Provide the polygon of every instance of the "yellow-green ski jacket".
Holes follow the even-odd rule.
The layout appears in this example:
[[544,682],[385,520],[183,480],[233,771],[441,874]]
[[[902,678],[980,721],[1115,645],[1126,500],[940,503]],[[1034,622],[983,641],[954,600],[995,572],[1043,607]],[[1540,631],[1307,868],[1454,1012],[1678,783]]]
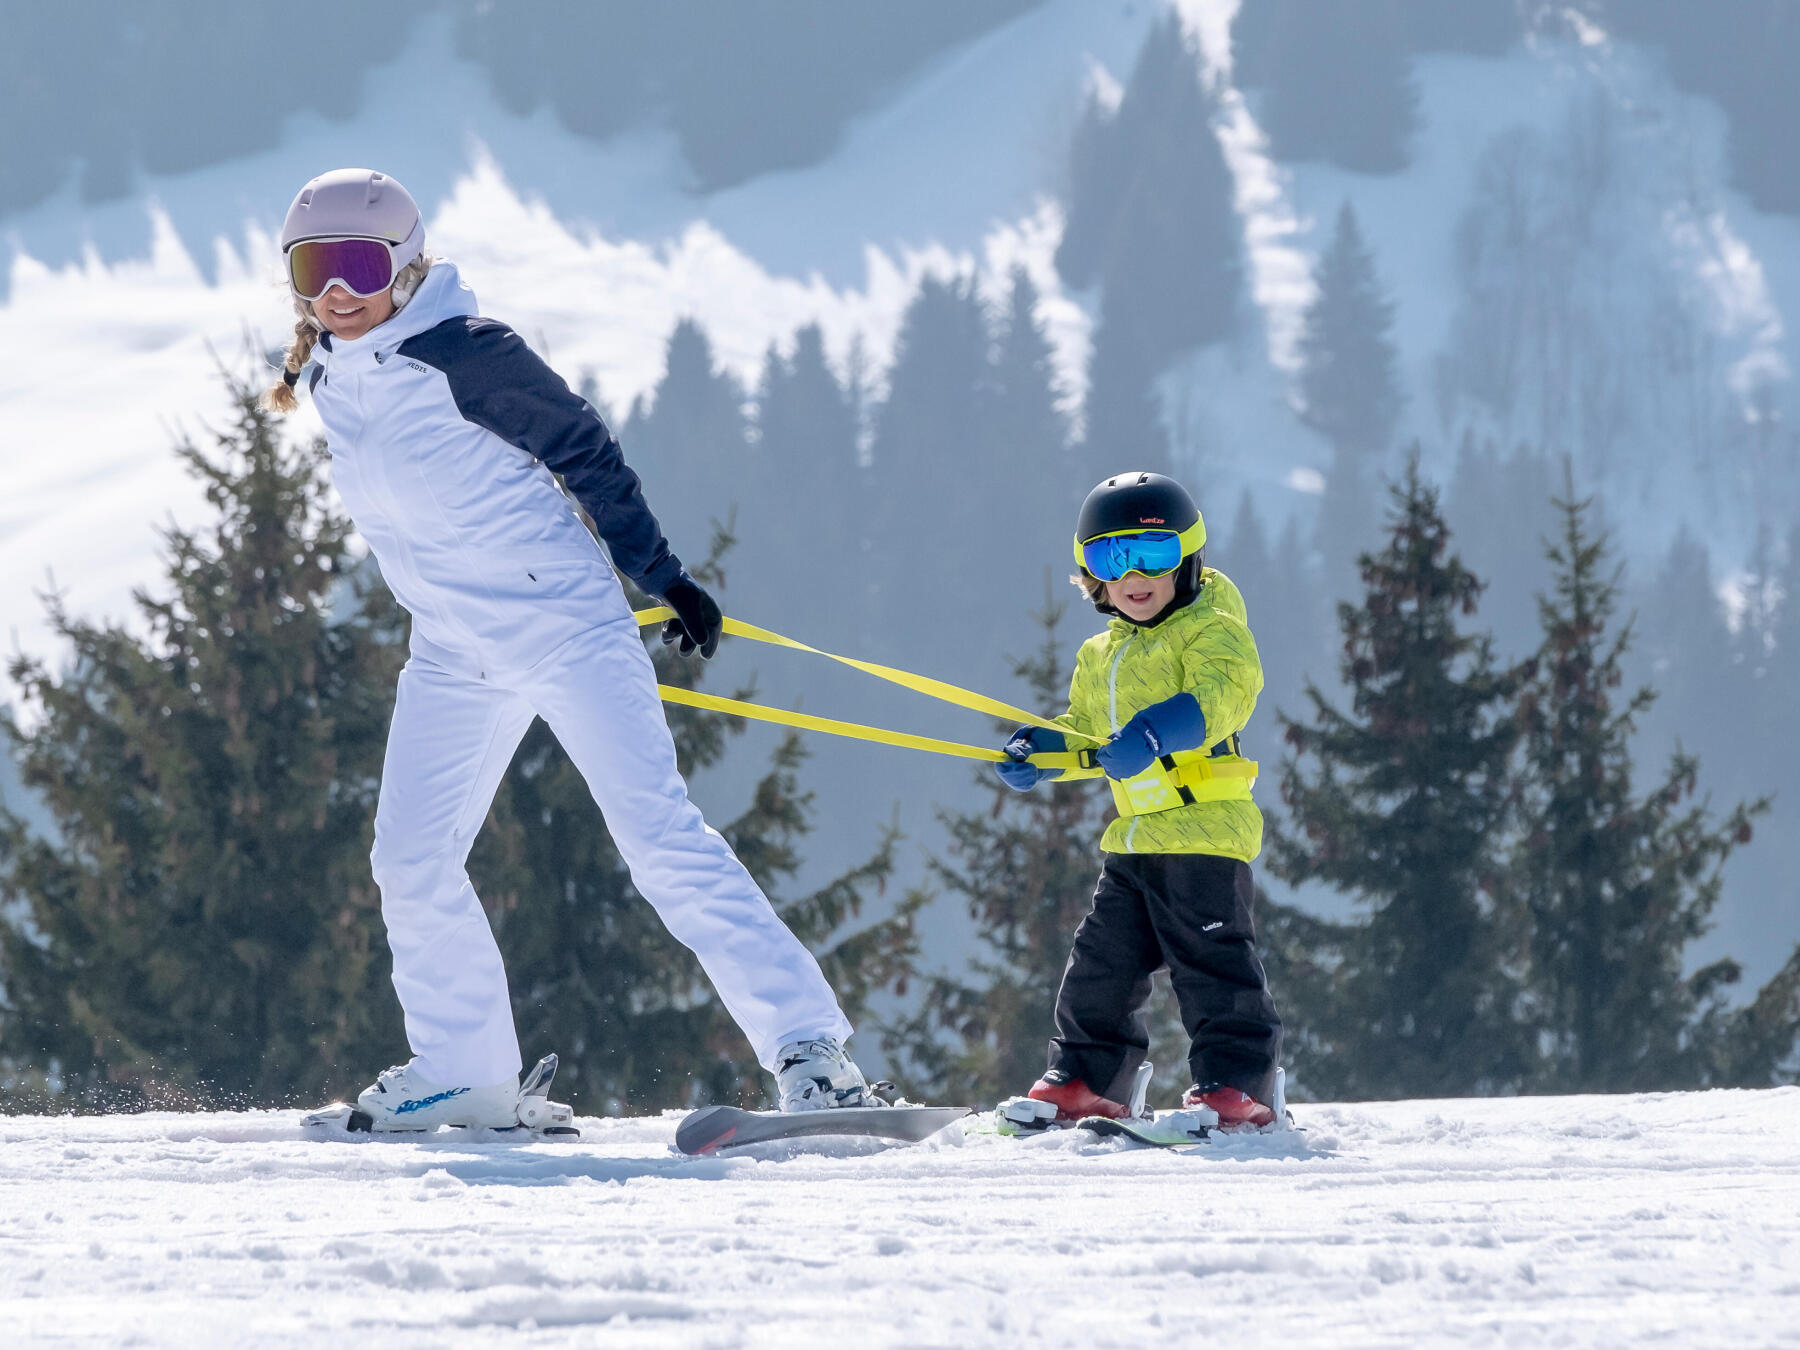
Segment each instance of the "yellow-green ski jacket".
[[[1198,598],[1153,627],[1143,628],[1117,618],[1080,648],[1070,689],[1068,713],[1056,720],[1090,736],[1109,739],[1136,713],[1186,690],[1198,700],[1206,722],[1206,752],[1245,728],[1265,680],[1240,591],[1222,572],[1205,567]],[[1103,851],[1119,853],[1202,853],[1254,861],[1262,844],[1262,815],[1247,793],[1242,799],[1201,801],[1160,812],[1117,819],[1108,826],[1101,844]]]

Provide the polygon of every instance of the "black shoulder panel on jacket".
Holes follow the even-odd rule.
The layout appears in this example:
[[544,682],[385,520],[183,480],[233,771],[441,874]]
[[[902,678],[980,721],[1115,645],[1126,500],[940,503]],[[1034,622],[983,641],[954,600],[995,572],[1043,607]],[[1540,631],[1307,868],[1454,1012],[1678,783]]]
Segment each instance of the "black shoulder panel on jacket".
[[535,457],[562,477],[573,495],[592,517],[616,564],[646,592],[657,597],[682,571],[643,495],[639,478],[625,461],[619,444],[595,409],[577,395],[506,323],[474,316],[452,318],[401,343],[398,353],[444,372],[460,416]]
[[316,364],[309,379],[309,394],[315,393],[324,375],[324,367]]

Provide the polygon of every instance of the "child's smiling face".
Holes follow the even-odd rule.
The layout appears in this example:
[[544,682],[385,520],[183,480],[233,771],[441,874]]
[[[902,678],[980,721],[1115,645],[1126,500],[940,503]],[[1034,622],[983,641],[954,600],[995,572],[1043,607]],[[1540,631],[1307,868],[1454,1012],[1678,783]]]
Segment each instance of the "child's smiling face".
[[1126,617],[1138,621],[1148,620],[1165,608],[1174,599],[1175,581],[1173,573],[1150,579],[1134,572],[1121,580],[1105,583],[1105,591],[1108,603]]

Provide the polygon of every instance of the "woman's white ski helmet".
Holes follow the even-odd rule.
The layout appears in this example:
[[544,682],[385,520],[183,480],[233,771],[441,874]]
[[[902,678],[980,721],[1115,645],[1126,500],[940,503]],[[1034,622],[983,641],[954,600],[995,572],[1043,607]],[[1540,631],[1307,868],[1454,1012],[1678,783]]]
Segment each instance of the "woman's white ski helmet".
[[404,186],[387,175],[365,168],[343,168],[315,177],[302,187],[287,212],[280,239],[283,255],[296,244],[312,238],[367,238],[384,240],[392,246],[396,273],[421,255],[424,245],[424,222],[418,206]]

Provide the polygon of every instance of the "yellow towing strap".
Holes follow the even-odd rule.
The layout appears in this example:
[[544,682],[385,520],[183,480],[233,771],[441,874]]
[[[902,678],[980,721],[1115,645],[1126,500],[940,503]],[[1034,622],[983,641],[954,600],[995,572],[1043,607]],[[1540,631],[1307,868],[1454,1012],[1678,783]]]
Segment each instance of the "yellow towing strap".
[[[996,763],[1007,762],[1007,755],[997,750],[769,707],[660,684],[658,693],[667,702],[866,741]],[[725,634],[820,656],[941,701],[1023,725],[1032,725],[1099,745],[1105,742],[1006,703],[942,681],[874,663],[826,652],[766,629],[727,617],[721,627]],[[1028,761],[1041,768],[1064,768],[1064,780],[1105,776],[1090,758],[1080,763],[1078,752],[1046,753],[1032,755]],[[655,626],[676,616],[668,607],[658,607],[633,613],[639,627]]]
[[[1009,758],[998,750],[786,710],[667,685],[658,685],[659,696],[666,702],[826,734],[986,762],[1003,763]],[[820,656],[946,703],[1102,745],[1105,741],[1060,725],[1013,705],[925,676],[824,651],[763,628],[727,617],[721,622],[724,634]],[[1207,758],[1181,764],[1168,779],[1178,789],[1185,786],[1202,792],[1209,781],[1237,779],[1255,781],[1258,765],[1234,756],[1223,761]],[[1106,777],[1090,750],[1033,753],[1027,761],[1041,769],[1061,771],[1060,782]],[[668,607],[657,607],[633,613],[639,627],[651,627],[676,617]]]
[[765,722],[877,743],[990,762],[1005,762],[1007,757],[1003,752],[993,749],[884,729],[765,706],[666,685],[658,685],[659,694],[664,701],[714,712],[725,713]]
[[[721,629],[726,634],[823,657],[932,698],[998,718],[1055,731],[1099,744],[1105,741],[1061,726],[1038,715],[996,699],[941,681],[883,665],[826,652],[769,630],[726,616]],[[634,617],[640,627],[649,627],[675,617],[667,606],[635,612]],[[1006,756],[996,751],[980,757],[1001,760]]]

